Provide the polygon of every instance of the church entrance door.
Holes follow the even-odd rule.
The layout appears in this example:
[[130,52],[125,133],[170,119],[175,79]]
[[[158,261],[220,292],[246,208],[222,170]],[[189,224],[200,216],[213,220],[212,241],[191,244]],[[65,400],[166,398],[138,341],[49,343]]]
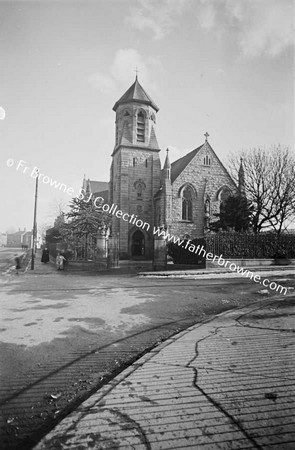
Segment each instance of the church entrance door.
[[132,245],[131,249],[132,257],[138,257],[136,258],[143,257],[144,257],[145,253],[145,241],[144,234],[139,230],[137,230],[132,236]]

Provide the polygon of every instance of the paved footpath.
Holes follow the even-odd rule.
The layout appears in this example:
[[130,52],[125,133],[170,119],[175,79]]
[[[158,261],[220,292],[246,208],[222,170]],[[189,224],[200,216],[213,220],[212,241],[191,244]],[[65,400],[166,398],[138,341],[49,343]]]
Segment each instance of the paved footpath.
[[195,449],[295,449],[295,370],[294,295],[282,298],[262,300],[248,307],[224,313],[205,323],[194,326],[176,335],[140,359],[92,396],[61,422],[36,446],[34,450],[67,449]]

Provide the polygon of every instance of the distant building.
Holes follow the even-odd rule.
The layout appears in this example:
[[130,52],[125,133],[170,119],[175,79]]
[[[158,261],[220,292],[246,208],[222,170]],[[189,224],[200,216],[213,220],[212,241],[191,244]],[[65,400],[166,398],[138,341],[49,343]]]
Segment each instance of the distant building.
[[23,235],[23,239],[22,244],[23,246],[27,246],[27,248],[32,248],[33,242],[33,233],[32,231],[28,231]]
[[[33,232],[31,231],[26,231],[26,229],[22,230],[19,229],[19,231],[12,233],[7,234],[7,247],[12,247],[19,248],[24,247],[31,248],[33,244]],[[36,236],[36,243],[37,244],[40,237]]]
[[7,234],[5,233],[1,233],[0,236],[0,246],[7,246]]
[[26,230],[25,228],[22,232],[19,228],[19,231],[12,233],[7,234],[7,247],[13,247],[18,248],[22,247],[23,242],[23,238],[26,232]]

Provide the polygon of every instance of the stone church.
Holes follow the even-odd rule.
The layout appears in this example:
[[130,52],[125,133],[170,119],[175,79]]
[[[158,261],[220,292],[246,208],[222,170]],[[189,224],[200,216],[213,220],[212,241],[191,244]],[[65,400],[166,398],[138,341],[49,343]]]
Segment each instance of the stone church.
[[163,169],[162,169],[159,155],[161,150],[157,140],[156,131],[157,115],[159,108],[143,88],[136,77],[135,82],[115,104],[112,110],[116,113],[115,130],[115,144],[112,156],[108,200],[109,205],[115,204],[124,212],[136,216],[144,222],[150,224],[148,231],[113,215],[112,234],[119,236],[120,258],[140,258],[153,259],[153,228],[159,226],[178,237],[194,238],[203,236],[209,229],[209,222],[217,220],[215,214],[219,212],[220,204],[229,194],[238,191],[236,185],[208,141],[208,133],[205,133],[205,142],[179,159],[171,163],[168,149]]

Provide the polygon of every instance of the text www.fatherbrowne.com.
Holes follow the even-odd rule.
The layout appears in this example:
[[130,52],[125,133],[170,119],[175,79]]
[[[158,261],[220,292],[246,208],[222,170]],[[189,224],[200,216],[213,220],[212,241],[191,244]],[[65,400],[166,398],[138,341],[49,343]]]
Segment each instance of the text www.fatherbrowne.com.
[[[153,227],[153,234],[177,245],[197,255],[203,256],[206,260],[216,262],[220,266],[228,267],[232,271],[237,273],[256,282],[277,292],[284,293],[285,296],[288,292],[287,288],[280,285],[267,279],[261,279],[261,276],[239,266],[232,262],[225,260],[222,255],[218,256],[206,251],[203,246],[196,246],[189,240],[183,240],[167,232],[163,228],[157,227]],[[95,209],[98,208],[106,213],[114,215],[119,218],[146,231],[150,231],[150,224],[137,217],[137,215],[127,213],[121,210],[119,210],[117,205],[113,204],[111,206],[104,202],[104,197],[93,197],[92,192],[86,201],[85,199],[86,192],[82,187],[77,194],[77,198],[84,200],[87,204],[92,198]],[[25,174],[29,173],[32,178],[37,178],[47,184],[66,193],[71,196],[74,194],[74,189],[65,185],[40,172],[40,170],[36,167],[30,169],[23,160],[19,160],[15,170],[21,169],[22,173]],[[14,159],[10,158],[7,161],[7,167],[13,167],[15,163]]]
[[274,282],[270,282],[270,280],[266,278],[262,279],[260,275],[256,274],[249,270],[239,266],[234,263],[224,259],[221,253],[220,257],[209,252],[207,253],[203,245],[199,245],[195,246],[190,239],[186,240],[180,238],[168,233],[164,229],[154,227],[153,234],[163,238],[168,242],[172,242],[185,249],[195,254],[205,258],[207,261],[217,262],[218,266],[229,268],[230,270],[239,274],[244,277],[252,279],[256,282],[263,285],[263,286],[280,293],[286,295],[288,291],[287,288],[280,285]]

